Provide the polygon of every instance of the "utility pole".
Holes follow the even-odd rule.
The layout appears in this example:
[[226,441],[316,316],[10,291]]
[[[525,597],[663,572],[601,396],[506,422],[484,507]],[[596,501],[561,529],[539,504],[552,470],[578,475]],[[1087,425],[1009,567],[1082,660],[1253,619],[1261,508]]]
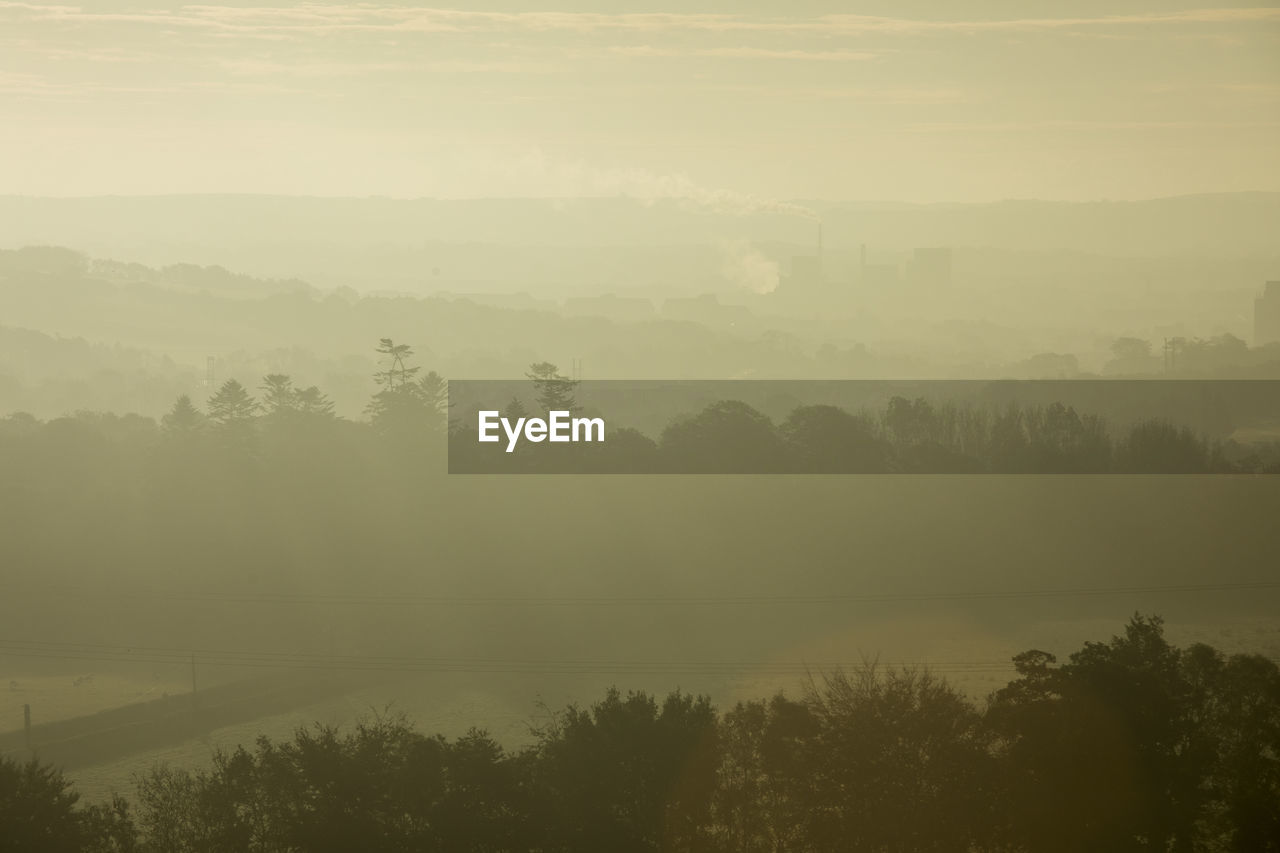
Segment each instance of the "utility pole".
[[195,654],[194,651],[191,655],[191,670],[192,692],[192,708],[195,709],[198,705],[197,685],[196,674],[196,661]]
[[24,727],[25,745],[28,752],[32,752],[31,717],[30,703],[24,703]]

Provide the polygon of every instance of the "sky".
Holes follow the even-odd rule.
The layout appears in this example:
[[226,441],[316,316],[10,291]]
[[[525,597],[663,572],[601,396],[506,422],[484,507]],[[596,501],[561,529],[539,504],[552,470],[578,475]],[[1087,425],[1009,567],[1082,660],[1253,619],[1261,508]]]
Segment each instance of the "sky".
[[417,197],[706,196],[744,200],[831,199],[954,202],[1023,198],[1076,200],[1148,198],[1201,192],[1280,191],[1280,8],[1119,0],[1048,3],[1038,0],[847,2],[515,3],[428,6],[395,2],[164,4],[99,0],[83,5],[0,1],[0,194],[57,195],[220,193]]

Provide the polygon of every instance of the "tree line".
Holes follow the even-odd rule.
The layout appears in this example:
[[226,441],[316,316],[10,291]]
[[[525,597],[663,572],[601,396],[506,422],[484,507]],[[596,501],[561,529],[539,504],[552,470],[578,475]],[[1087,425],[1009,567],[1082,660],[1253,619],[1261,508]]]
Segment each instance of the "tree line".
[[[377,349],[383,367],[373,376],[378,388],[365,407],[366,422],[339,419],[331,400],[316,386],[298,387],[287,374],[267,374],[255,392],[232,378],[211,393],[203,410],[187,395],[180,396],[158,425],[148,418],[82,412],[42,426],[66,433],[86,428],[153,449],[168,443],[227,465],[242,466],[262,457],[309,448],[313,453],[331,450],[334,441],[370,433],[387,453],[439,462],[447,447],[450,469],[457,472],[740,473],[958,473],[1139,474],[1280,473],[1280,443],[1242,445],[1213,439],[1163,419],[1144,420],[1122,429],[1061,403],[996,408],[893,397],[882,411],[853,413],[832,405],[799,405],[779,424],[741,400],[722,400],[671,421],[655,439],[627,426],[610,430],[603,444],[564,446],[522,443],[513,454],[502,444],[478,443],[473,423],[449,416],[447,381],[435,371],[421,373],[409,346],[383,338]],[[580,410],[574,394],[579,382],[562,375],[553,363],[533,363],[528,372],[536,412]],[[41,429],[40,421],[19,413],[0,421],[0,441],[22,438]],[[502,415],[512,421],[531,412],[518,396],[502,406]]]
[[1203,643],[1179,649],[1166,639],[1160,618],[1135,615],[1121,636],[1085,644],[1062,664],[1045,651],[1029,650],[1014,658],[1017,676],[980,705],[928,670],[877,667],[815,674],[795,698],[782,693],[717,710],[707,697],[674,692],[664,698],[613,689],[587,707],[572,705],[531,726],[531,744],[508,750],[479,728],[455,739],[421,734],[403,716],[377,716],[344,731],[322,725],[297,731],[292,740],[259,739],[255,745],[217,754],[207,770],[157,767],[139,778],[132,798],[82,808],[62,774],[37,762],[0,761],[0,850],[213,853],[217,851],[644,851],[1082,851],[1280,851],[1280,669],[1265,656],[1222,653]]
[[[1163,419],[1147,419],[1120,431],[1099,416],[1081,413],[1062,403],[991,408],[894,396],[882,411],[853,413],[833,405],[804,405],[794,408],[780,424],[741,400],[718,400],[694,414],[674,418],[655,440],[629,426],[609,430],[604,443],[563,445],[520,443],[509,453],[504,442],[481,444],[470,422],[452,421],[449,440],[450,470],[463,473],[496,472],[625,473],[745,473],[1164,474],[1280,473],[1280,442],[1249,447],[1215,440]],[[539,411],[577,410],[573,381],[556,373],[553,365],[536,365],[529,375],[535,382]],[[511,422],[530,413],[518,397],[501,409]]]

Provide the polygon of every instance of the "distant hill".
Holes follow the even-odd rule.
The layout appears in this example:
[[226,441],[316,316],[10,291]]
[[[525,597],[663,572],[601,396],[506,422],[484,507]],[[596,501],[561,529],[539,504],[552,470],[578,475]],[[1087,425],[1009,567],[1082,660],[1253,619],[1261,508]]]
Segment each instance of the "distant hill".
[[[1133,202],[1008,201],[988,204],[937,204],[801,202],[747,207],[731,202],[712,206],[683,200],[565,199],[398,200],[385,198],[325,198],[237,195],[67,198],[0,197],[0,250],[30,245],[66,245],[98,258],[126,258],[158,269],[176,265],[219,266],[259,278],[306,281],[324,290],[347,286],[363,292],[500,293],[521,290],[553,298],[610,292],[655,298],[702,293],[733,286],[725,277],[748,267],[772,276],[789,271],[792,257],[815,252],[820,218],[830,274],[847,278],[856,267],[864,244],[871,264],[901,264],[915,247],[944,246],[988,252],[1045,254],[1034,266],[1058,268],[1064,254],[1153,259],[1200,281],[1252,288],[1280,261],[1280,192],[1192,196]],[[1249,262],[1242,275],[1223,279],[1221,264]],[[1209,277],[1190,269],[1196,262],[1214,271]]]
[[[681,245],[698,244],[729,237],[805,244],[816,238],[814,223],[802,216],[775,212],[735,213],[732,204],[711,206],[674,199],[648,202],[628,199],[491,199],[463,200],[210,195],[70,198],[0,197],[0,231],[11,246],[44,243],[80,246],[95,255],[118,254],[119,248],[280,245],[322,243],[350,246],[418,246],[435,242],[567,247]],[[1280,193],[1238,193],[1188,196],[1129,202],[1006,201],[982,204],[908,204],[888,202],[799,202],[824,220],[828,245],[849,247],[865,242],[892,249],[932,245],[982,246],[1026,250],[1061,249],[1138,256],[1199,252],[1222,256],[1274,252],[1280,219]],[[175,259],[192,260],[192,253],[179,251]]]

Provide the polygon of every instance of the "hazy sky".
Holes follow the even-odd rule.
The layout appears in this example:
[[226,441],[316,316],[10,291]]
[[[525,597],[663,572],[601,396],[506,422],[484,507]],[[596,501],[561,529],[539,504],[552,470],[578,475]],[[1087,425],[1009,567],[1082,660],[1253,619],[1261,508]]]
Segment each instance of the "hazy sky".
[[1280,9],[1112,0],[1052,3],[1030,0],[850,2],[509,3],[483,2],[450,8],[388,2],[177,5],[99,0],[79,6],[0,0],[0,194],[255,192],[326,195],[529,196],[733,194],[765,198],[830,198],[950,201],[1024,197],[1071,199],[1147,197],[1195,192],[1280,188]]

